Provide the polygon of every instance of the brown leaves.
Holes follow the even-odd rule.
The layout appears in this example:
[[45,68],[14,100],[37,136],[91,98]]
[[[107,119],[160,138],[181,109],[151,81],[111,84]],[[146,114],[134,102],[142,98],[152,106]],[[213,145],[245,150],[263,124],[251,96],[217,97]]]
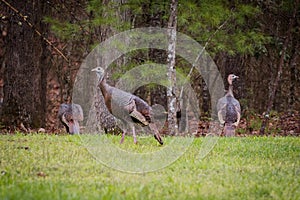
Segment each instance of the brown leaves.
[[42,177],[46,177],[47,175],[43,172],[41,171],[37,173],[37,176]]
[[[275,112],[270,114],[270,119],[266,130],[264,135],[273,136],[300,136],[300,115],[299,111],[287,111],[289,112],[277,113]],[[236,130],[235,136],[259,136],[259,130],[263,117],[262,115],[253,113],[243,116],[240,121],[239,125]],[[213,130],[212,126],[216,126],[216,124],[208,120],[200,120],[198,124],[198,130],[196,134],[193,134],[197,137],[202,136],[206,136],[209,131]]]

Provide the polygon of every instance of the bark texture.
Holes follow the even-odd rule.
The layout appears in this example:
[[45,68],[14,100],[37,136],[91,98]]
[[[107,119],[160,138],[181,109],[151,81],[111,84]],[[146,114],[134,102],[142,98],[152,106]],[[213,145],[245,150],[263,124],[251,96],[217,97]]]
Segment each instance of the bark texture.
[[7,12],[10,17],[8,23],[8,32],[5,43],[6,43],[6,57],[4,71],[4,94],[2,116],[4,125],[13,129],[20,126],[28,130],[31,128],[38,128],[45,125],[46,88],[47,68],[47,56],[48,52],[47,47],[43,40],[34,30],[34,28],[44,33],[47,29],[46,25],[41,23],[45,14],[47,11],[45,1],[39,0],[32,0],[30,1],[15,1],[14,6],[17,10],[27,14],[26,20],[31,21],[33,27],[28,26],[24,19],[13,10],[7,7]]
[[168,36],[169,40],[168,51],[168,59],[167,57],[168,67],[167,75],[169,82],[169,86],[167,90],[168,110],[168,128],[169,134],[173,135],[177,135],[178,133],[178,127],[176,115],[177,111],[176,85],[176,77],[175,58],[176,54],[175,50],[176,46],[176,40],[177,34],[176,36],[177,18],[177,7],[178,1],[176,0],[172,0],[171,3],[170,12],[170,16],[168,24]]

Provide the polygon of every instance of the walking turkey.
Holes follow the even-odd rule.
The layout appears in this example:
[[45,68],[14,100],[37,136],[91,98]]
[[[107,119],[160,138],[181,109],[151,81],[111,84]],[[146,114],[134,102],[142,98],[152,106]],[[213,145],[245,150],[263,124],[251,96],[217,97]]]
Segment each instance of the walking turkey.
[[[132,94],[111,86],[107,84],[104,77],[105,73],[104,69],[100,67],[97,67],[91,70],[95,72],[99,78],[99,82],[98,86],[100,89],[105,101],[105,105],[106,105],[110,113],[123,122],[123,124],[130,127],[132,131],[135,145],[137,142],[134,124],[133,123],[139,124],[143,126],[149,126],[150,130],[154,132],[154,136],[157,141],[163,146],[163,141],[160,136],[160,135],[156,126],[153,122],[152,115],[152,109],[145,101],[138,97]],[[122,137],[120,143],[123,143],[125,135],[127,131],[126,127],[123,131]]]
[[65,127],[67,132],[70,134],[80,134],[80,130],[79,121],[82,121],[83,119],[83,112],[81,106],[78,104],[67,104],[63,103],[62,105],[61,103],[58,113],[58,117],[61,122]]
[[240,120],[241,114],[241,109],[240,104],[238,100],[234,98],[233,91],[233,86],[232,84],[234,80],[240,78],[234,74],[230,74],[228,77],[229,88],[225,96],[219,99],[217,104],[218,116],[219,120],[222,125],[224,125],[224,135],[227,136],[234,136],[235,134],[235,129],[238,125]]

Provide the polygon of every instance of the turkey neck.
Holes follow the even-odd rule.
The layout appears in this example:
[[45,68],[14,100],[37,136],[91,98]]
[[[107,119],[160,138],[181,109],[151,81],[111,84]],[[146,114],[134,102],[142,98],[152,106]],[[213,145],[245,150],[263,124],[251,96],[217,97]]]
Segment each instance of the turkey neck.
[[105,103],[107,107],[110,112],[112,111],[111,106],[112,91],[111,86],[110,86],[106,83],[106,79],[103,77],[105,76],[104,74],[100,80],[98,81],[100,81],[98,85],[98,86],[100,89],[105,101]]
[[231,84],[229,84],[229,87],[227,95],[229,95],[233,96],[233,85]]
[[99,79],[99,83],[98,86],[100,87],[101,91],[103,94],[104,95],[107,91],[108,87],[108,83],[107,85],[106,81],[104,77],[106,75],[104,75]]

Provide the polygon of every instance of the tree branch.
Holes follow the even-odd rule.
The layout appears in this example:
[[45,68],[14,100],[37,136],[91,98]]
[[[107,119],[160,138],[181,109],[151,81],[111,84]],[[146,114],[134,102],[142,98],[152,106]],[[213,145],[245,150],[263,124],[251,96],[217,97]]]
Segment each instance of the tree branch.
[[36,34],[37,34],[48,44],[57,52],[68,62],[69,62],[69,61],[65,55],[56,47],[46,38],[36,29],[32,23],[27,20],[27,16],[24,15],[14,7],[6,1],[4,0],[0,0],[5,4],[12,10],[20,16],[23,20],[23,21],[27,23],[29,27],[33,29]]
[[[205,44],[202,49],[201,49],[192,66],[187,76],[187,81],[190,78],[193,70],[196,66],[196,64],[205,50],[212,39],[217,33],[220,30],[224,27],[232,16],[231,14],[215,31],[207,40]],[[181,89],[179,99],[181,99],[183,94],[184,86],[182,86]],[[233,11],[232,9],[231,12]]]

